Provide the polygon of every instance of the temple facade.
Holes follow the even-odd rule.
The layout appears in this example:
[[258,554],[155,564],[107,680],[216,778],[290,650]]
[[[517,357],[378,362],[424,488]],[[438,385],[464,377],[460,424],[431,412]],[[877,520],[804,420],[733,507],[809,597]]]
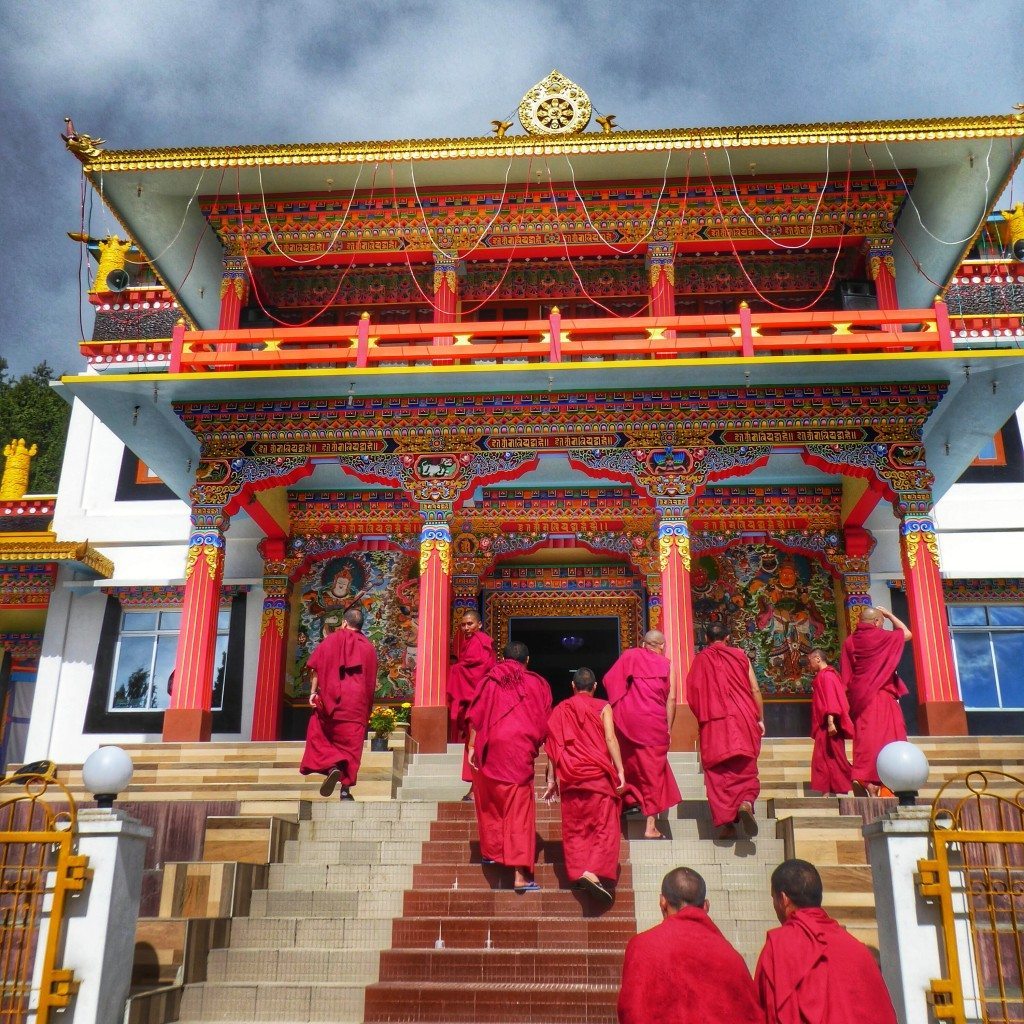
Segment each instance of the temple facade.
[[[1021,208],[994,209],[1024,150],[1020,115],[876,123],[627,131],[593,114],[584,90],[555,72],[523,96],[517,125],[500,120],[487,138],[147,151],[108,151],[84,134],[66,142],[126,237],[74,236],[96,259],[93,336],[80,342],[84,369],[59,385],[74,408],[59,495],[0,498],[4,596],[1,605],[7,759],[80,759],[102,741],[299,738],[308,713],[305,659],[355,603],[380,654],[379,701],[412,704],[411,742],[425,753],[446,745],[445,687],[459,613],[476,607],[497,644],[523,639],[558,700],[580,664],[602,672],[649,627],[663,629],[684,709],[686,672],[708,621],[726,621],[757,667],[770,735],[807,734],[811,647],[836,651],[865,604],[890,606],[914,631],[904,671],[910,732],[944,734],[1021,732],[1024,708],[1024,452],[1018,408],[1024,400],[1024,231]],[[693,749],[694,720],[677,715],[675,748]]]

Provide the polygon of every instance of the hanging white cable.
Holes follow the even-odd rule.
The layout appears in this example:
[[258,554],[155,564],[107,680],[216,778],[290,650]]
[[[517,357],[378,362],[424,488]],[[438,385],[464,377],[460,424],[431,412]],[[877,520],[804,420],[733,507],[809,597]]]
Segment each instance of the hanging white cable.
[[[173,238],[164,250],[144,261],[127,260],[136,265],[141,262],[147,262],[151,265],[155,264],[161,258],[176,244],[186,223],[188,212],[192,204],[196,199],[205,175],[205,168],[201,173],[195,189],[186,206],[181,223]],[[206,228],[205,223],[202,233],[205,233]]]
[[[484,240],[503,209],[507,192],[509,177],[514,158],[509,161],[504,178],[504,184],[498,207],[493,216],[482,231],[474,245],[464,253],[460,253],[459,258],[466,259],[481,246]],[[453,254],[439,246],[434,238],[425,216],[425,212],[420,197],[415,176],[414,162],[410,161],[409,163],[412,186],[417,205],[430,245],[435,252],[448,258]]]
[[729,178],[731,182],[736,203],[743,215],[760,235],[773,244],[782,249],[794,251],[805,248],[810,245],[815,236],[817,221],[830,178],[830,146],[826,139],[826,171],[822,188],[813,212],[810,233],[807,239],[802,242],[790,245],[767,234],[745,208],[741,200],[732,167],[730,154],[727,147],[722,147],[727,162]]
[[[582,208],[587,221],[591,228],[608,248],[621,255],[632,255],[654,232],[661,205],[667,186],[669,168],[674,152],[669,150],[663,174],[663,181],[652,217],[648,229],[641,237],[628,248],[619,248],[605,237],[593,222],[577,186],[574,169],[569,156],[564,157],[569,167],[571,180],[576,197]],[[548,169],[550,180],[550,167]]]
[[365,164],[360,164],[356,180],[342,219],[328,245],[323,251],[305,260],[291,257],[281,249],[276,237],[267,211],[266,200],[262,178],[262,170],[261,165],[257,163],[257,168],[261,199],[261,206],[273,246],[282,257],[294,265],[305,266],[321,262],[325,256],[331,254],[341,232],[344,228],[351,210]]
[[977,225],[971,233],[959,240],[946,240],[938,237],[924,224],[919,210],[912,196],[911,191],[897,165],[888,143],[883,143],[895,170],[905,190],[908,201],[921,227],[930,238],[941,244],[951,246],[961,246],[973,240],[986,221],[989,204],[989,187],[991,179],[991,168],[990,159],[995,139],[991,139],[985,160],[986,166],[986,177],[984,189],[985,199],[982,213]]

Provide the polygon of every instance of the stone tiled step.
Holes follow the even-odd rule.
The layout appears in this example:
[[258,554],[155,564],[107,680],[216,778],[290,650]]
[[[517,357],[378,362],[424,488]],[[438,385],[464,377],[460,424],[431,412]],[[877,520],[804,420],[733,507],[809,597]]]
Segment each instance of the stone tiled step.
[[[452,841],[436,841],[423,845],[422,864],[445,864],[456,865],[470,863],[480,863],[481,855],[478,841],[474,840],[470,842]],[[538,843],[537,854],[537,863],[563,863],[564,855],[561,840],[544,840]],[[620,847],[620,862],[628,853],[628,846],[624,839]]]
[[[351,869],[379,866],[390,867],[405,867],[411,872],[411,867],[419,861],[418,856],[397,856],[382,863],[372,858],[381,854],[380,843],[368,859],[361,859],[353,852],[351,864],[275,864],[270,866],[268,888],[272,890],[300,890],[309,891],[330,889],[341,890],[348,889],[354,884],[361,884],[359,875]],[[371,873],[365,876],[368,884],[372,884],[375,875]],[[380,880],[388,885],[389,874],[383,874]]]
[[405,867],[401,876],[384,879],[363,876],[359,879],[345,879],[345,884],[323,890],[308,891],[296,890],[260,890],[253,894],[250,912],[252,918],[326,917],[333,918],[357,917],[361,915],[392,916],[401,905],[403,894],[411,882],[411,868]]
[[380,950],[389,944],[392,933],[392,921],[383,919],[363,920],[352,917],[309,917],[253,918],[239,918],[232,923],[231,948],[283,949],[302,948],[351,948]]
[[377,981],[380,955],[377,949],[357,948],[306,948],[294,947],[289,949],[266,948],[226,948],[212,951],[207,964],[207,982],[211,985],[222,983],[251,982],[257,983],[274,982],[314,985],[322,983],[333,984],[367,984]]
[[286,842],[283,852],[283,863],[336,863],[346,859],[345,850],[369,843],[378,844],[384,842],[421,843],[428,838],[426,825],[419,823],[396,822],[392,823],[362,823],[351,830],[351,838],[300,838]]
[[432,821],[437,813],[437,802],[428,800],[400,802],[385,798],[361,801],[343,802],[334,798],[311,801],[305,811],[305,819],[315,823],[340,821],[377,816],[391,820],[421,820]]
[[[466,917],[453,920],[441,917],[396,918],[393,924],[392,948],[433,948],[440,933],[448,949],[485,949],[489,933],[494,947],[500,949],[611,948],[622,947],[637,930],[632,917],[617,916],[583,917],[577,916],[564,918],[546,917]],[[524,901],[542,895],[536,892],[515,897]]]
[[592,897],[580,890],[542,887],[540,892],[518,894],[510,890],[473,890],[431,889],[406,891],[404,898],[403,918],[443,917],[453,920],[471,917],[491,916],[495,918],[544,916],[549,917],[570,917],[576,915],[587,917],[628,917],[632,922],[634,912],[632,892],[624,889],[611,907],[596,904]]
[[302,843],[346,842],[363,839],[427,839],[430,831],[430,820],[425,818],[400,817],[396,814],[392,816],[381,816],[323,820],[304,822],[297,839]]
[[581,983],[605,985],[618,985],[621,979],[623,956],[621,949],[599,950],[504,950],[493,948],[481,950],[387,950],[380,955],[380,981],[439,982],[460,980],[483,981],[499,978],[506,982],[556,984],[572,979]]
[[[413,870],[412,887],[419,889],[450,889],[456,883],[459,890],[510,888],[510,869],[500,865],[484,865],[479,864],[418,864]],[[566,888],[571,884],[562,863],[553,864],[541,863],[536,866],[535,879],[543,888],[558,887]],[[620,887],[632,885],[632,868],[628,863],[620,865],[620,873],[617,882]]]
[[261,981],[257,983],[243,982],[202,983],[188,986],[183,993],[180,1012],[182,1019],[200,1021],[221,1021],[238,1017],[248,1021],[329,1022],[336,1024],[348,1024],[362,1021],[365,986],[361,982],[300,984]]
[[409,983],[401,982],[379,983],[368,988],[366,994],[365,1021],[369,1024],[381,1022],[437,1022],[441,1024],[467,1024],[480,1021],[545,1021],[578,1024],[582,1021],[614,1020],[618,985],[572,984],[472,983],[445,981]]

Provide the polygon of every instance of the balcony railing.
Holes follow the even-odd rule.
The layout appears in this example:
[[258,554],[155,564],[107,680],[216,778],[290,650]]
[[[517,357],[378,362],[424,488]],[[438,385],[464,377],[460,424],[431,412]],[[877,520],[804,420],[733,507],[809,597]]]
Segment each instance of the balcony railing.
[[573,363],[700,358],[756,359],[760,357],[938,352],[964,348],[1024,348],[1024,314],[952,317],[942,301],[930,309],[753,313],[744,306],[734,314],[635,318],[563,319],[555,311],[546,320],[392,325],[374,324],[366,314],[355,326],[257,328],[226,331],[188,331],[180,324],[169,339],[81,342],[81,348],[94,370],[169,370],[176,373],[232,371],[281,371],[314,368],[427,367],[531,363]]

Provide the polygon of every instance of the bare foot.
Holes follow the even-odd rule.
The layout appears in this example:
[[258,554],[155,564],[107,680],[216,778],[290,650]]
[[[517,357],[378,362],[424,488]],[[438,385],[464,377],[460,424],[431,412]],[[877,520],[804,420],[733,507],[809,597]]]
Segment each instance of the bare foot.
[[644,838],[649,839],[661,839],[665,838],[656,825],[656,817],[652,815],[646,817],[646,826]]

